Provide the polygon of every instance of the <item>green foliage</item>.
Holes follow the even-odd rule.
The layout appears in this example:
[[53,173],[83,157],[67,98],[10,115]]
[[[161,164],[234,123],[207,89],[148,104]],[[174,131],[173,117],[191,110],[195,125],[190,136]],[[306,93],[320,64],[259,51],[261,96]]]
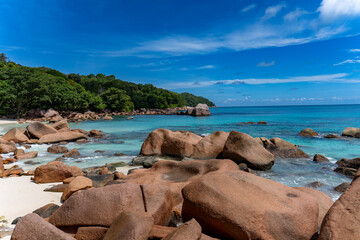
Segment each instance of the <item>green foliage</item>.
[[198,103],[202,103],[206,104],[211,107],[215,106],[215,104],[206,98],[200,96],[196,96],[192,94],[188,93],[181,93],[180,96],[186,101],[186,105],[189,106],[195,107]]
[[207,99],[187,93],[180,94],[163,89],[154,87],[152,84],[136,84],[116,79],[114,75],[107,76],[103,74],[93,74],[87,75],[71,74],[67,75],[55,70],[46,67],[34,68],[22,66],[6,60],[5,54],[0,54],[0,115],[16,117],[21,116],[31,109],[47,109],[52,108],[59,111],[87,111],[85,110],[100,111],[106,109],[114,111],[130,111],[141,108],[164,108],[186,106],[193,106],[199,103],[206,103],[211,106],[215,105]]

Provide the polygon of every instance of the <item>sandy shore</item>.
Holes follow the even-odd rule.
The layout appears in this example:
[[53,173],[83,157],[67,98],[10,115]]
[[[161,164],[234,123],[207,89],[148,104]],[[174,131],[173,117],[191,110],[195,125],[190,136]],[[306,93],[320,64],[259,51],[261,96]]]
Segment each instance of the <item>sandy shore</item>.
[[[56,204],[61,205],[60,200],[62,193],[45,192],[42,190],[59,183],[43,184],[36,184],[30,180],[30,176],[24,176],[20,177],[5,178],[0,179],[0,217],[4,216],[7,221],[9,226],[13,228],[15,226],[10,224],[16,217],[23,216],[47,204],[52,203]],[[8,236],[1,239],[10,239]]]
[[15,120],[0,120],[0,125],[10,124],[14,124],[19,123]]

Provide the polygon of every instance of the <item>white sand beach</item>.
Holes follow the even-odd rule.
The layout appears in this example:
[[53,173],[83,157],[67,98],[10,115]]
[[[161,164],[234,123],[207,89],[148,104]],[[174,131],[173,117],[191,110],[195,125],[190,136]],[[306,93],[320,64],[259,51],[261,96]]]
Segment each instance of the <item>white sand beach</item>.
[[[0,179],[0,217],[3,215],[8,222],[9,227],[14,228],[14,225],[11,226],[11,222],[17,217],[26,215],[43,206],[50,203],[61,205],[60,200],[62,193],[45,192],[42,190],[59,183],[43,184],[37,184],[32,181],[30,176],[24,176],[18,177],[6,178]],[[7,239],[6,237],[1,239]]]
[[0,125],[13,124],[19,123],[15,120],[0,120]]

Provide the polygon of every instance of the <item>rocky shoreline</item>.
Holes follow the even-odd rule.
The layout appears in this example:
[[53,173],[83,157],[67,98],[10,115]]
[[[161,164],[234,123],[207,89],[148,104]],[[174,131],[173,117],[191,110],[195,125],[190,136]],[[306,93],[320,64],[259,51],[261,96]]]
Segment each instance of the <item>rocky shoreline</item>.
[[[199,104],[195,107],[180,107],[161,109],[148,109],[144,108],[136,110],[129,112],[124,111],[120,111],[113,112],[109,110],[105,110],[99,113],[88,111],[83,113],[77,112],[56,111],[52,109],[45,110],[39,109],[35,109],[31,110],[23,117],[18,119],[18,123],[24,123],[33,121],[50,122],[57,122],[65,119],[71,122],[79,122],[89,120],[93,121],[100,120],[113,120],[113,116],[129,116],[128,120],[131,119],[131,116],[144,115],[185,115],[198,117],[201,116],[210,116],[210,112],[209,107],[205,104]],[[9,119],[4,116],[0,119]]]
[[[120,162],[92,168],[82,169],[64,164],[61,159],[39,166],[35,170],[25,173],[17,167],[5,168],[8,163],[36,157],[34,151],[26,152],[15,147],[21,145],[31,148],[31,144],[53,143],[47,150],[53,153],[62,153],[66,156],[75,156],[79,154],[76,149],[69,150],[63,145],[70,141],[86,142],[90,138],[102,138],[102,131],[94,130],[89,132],[79,129],[70,129],[67,120],[61,120],[51,125],[33,121],[26,129],[13,128],[0,139],[0,153],[13,153],[13,159],[0,160],[0,177],[13,177],[32,174],[34,183],[61,183],[45,190],[62,193],[62,206],[47,205],[26,216],[20,216],[10,239],[190,239],[340,239],[344,236],[348,239],[355,239],[360,235],[357,202],[360,184],[358,180],[360,163],[358,159],[338,161],[339,167],[350,176],[354,177],[351,185],[338,187],[345,193],[334,203],[328,195],[311,188],[294,188],[257,176],[254,171],[267,171],[272,167],[277,158],[295,159],[310,157],[297,146],[280,138],[269,139],[262,137],[254,138],[247,134],[235,131],[227,132],[218,131],[203,137],[187,131],[171,131],[167,129],[158,129],[150,133],[142,146],[139,156],[133,159],[131,168]],[[305,129],[298,134],[304,137],[316,137],[313,130]],[[320,163],[326,161],[323,156],[315,155],[313,160]]]

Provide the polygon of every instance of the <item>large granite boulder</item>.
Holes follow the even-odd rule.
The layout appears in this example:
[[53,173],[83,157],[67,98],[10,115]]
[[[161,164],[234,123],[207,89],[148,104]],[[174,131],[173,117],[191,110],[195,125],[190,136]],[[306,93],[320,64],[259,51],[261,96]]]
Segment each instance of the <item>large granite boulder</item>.
[[350,239],[360,239],[360,177],[354,179],[350,186],[347,189],[333,205],[328,212],[323,220],[320,232],[319,240],[327,240]]
[[65,179],[70,177],[83,175],[81,169],[75,166],[69,167],[71,166],[66,165],[62,162],[58,161],[54,161],[38,167],[35,170],[34,175],[34,179],[36,183],[44,183],[61,182]]
[[207,104],[200,104],[200,103],[195,107],[188,107],[186,114],[192,116],[209,116],[210,114],[209,108]]
[[224,146],[229,134],[228,132],[218,131],[215,132],[203,138],[199,141],[195,147],[193,154],[192,153],[191,158],[198,159],[213,159],[221,157]]
[[348,127],[344,129],[342,133],[342,136],[353,137],[355,137],[356,134],[360,134],[360,129],[355,127]]
[[298,133],[299,136],[308,137],[314,137],[320,135],[312,129],[311,128],[307,128],[302,130]]
[[193,154],[195,147],[199,142],[203,138],[198,135],[187,131],[173,131],[166,129],[157,129],[150,133],[147,138],[142,145],[140,153],[143,155],[167,155],[179,157],[189,157]]
[[76,233],[75,238],[78,240],[103,240],[103,239],[105,235],[108,230],[108,228],[96,226],[94,227],[79,227]]
[[60,208],[50,217],[49,222],[58,227],[85,226],[103,226],[107,227],[111,225],[117,216],[122,212],[126,210],[140,212],[145,212],[145,208],[144,206],[142,192],[139,185],[131,183],[126,183],[122,184],[117,184],[96,188],[92,188],[72,196],[64,202]]
[[171,213],[175,207],[182,204],[183,200],[181,192],[182,188],[195,179],[212,172],[221,172],[238,170],[238,166],[231,160],[218,160],[214,159],[205,161],[199,160],[185,161],[181,162],[173,161],[158,161],[151,169],[141,169],[135,170],[128,175],[114,182],[122,183],[127,182],[132,182],[141,185],[146,211],[152,215],[155,221],[155,224],[162,225],[168,223]]
[[52,123],[52,127],[56,129],[56,130],[61,132],[64,131],[70,131],[70,128],[68,123],[67,120],[62,120],[57,122],[53,124]]
[[30,151],[30,152],[18,154],[16,154],[16,159],[18,160],[22,160],[34,158],[38,156],[38,152],[36,151]]
[[262,178],[242,171],[232,171],[234,172],[211,173],[204,176],[193,181],[182,189],[184,200],[182,211],[182,216],[184,221],[194,218],[200,223],[204,233],[224,239],[272,239],[276,240],[301,239],[310,239],[318,230],[318,217],[319,213],[318,200],[311,195],[302,191],[292,188],[271,180]]
[[41,122],[34,122],[27,126],[27,129],[30,135],[38,139],[39,139],[44,136],[50,134],[54,134],[58,132],[56,129],[49,125],[45,124]]
[[46,221],[37,214],[31,213],[21,218],[17,224],[12,234],[11,239],[14,240],[38,240],[42,239],[61,240],[76,240],[66,233],[62,231]]
[[78,139],[84,138],[88,138],[85,135],[79,132],[73,131],[66,131],[62,132],[59,132],[45,135],[39,139],[38,143],[40,144],[47,143],[56,143],[64,141],[68,142],[70,141],[74,141]]
[[6,134],[1,137],[2,140],[6,142],[12,141],[16,143],[23,142],[25,142],[29,140],[29,139],[22,131],[17,128],[11,128]]
[[140,240],[147,240],[153,227],[154,223],[154,219],[148,214],[139,212],[127,211],[123,211],[113,222],[105,235],[104,240],[128,239],[129,240],[133,239]]
[[311,188],[301,187],[296,187],[296,189],[307,193],[310,194],[318,200],[319,211],[318,222],[318,226],[320,227],[323,220],[326,214],[334,202],[328,195],[322,192]]
[[72,194],[80,190],[84,190],[92,187],[92,183],[91,179],[88,178],[83,176],[77,176],[72,180],[64,190],[62,197],[63,202],[64,201],[68,199]]
[[38,215],[43,218],[49,218],[59,207],[58,205],[51,203],[48,204],[33,211],[33,213],[34,213]]
[[309,158],[310,156],[308,155],[295,145],[280,138],[273,138],[269,140],[267,138],[261,137],[260,140],[263,144],[264,147],[276,157],[283,158]]
[[224,147],[223,154],[223,158],[231,159],[232,160],[239,164],[244,162],[249,167],[253,169],[263,170],[267,170],[271,169],[272,165],[274,164],[275,158],[273,154],[268,151],[257,141],[249,135],[247,134],[235,131],[231,131],[227,140]]

